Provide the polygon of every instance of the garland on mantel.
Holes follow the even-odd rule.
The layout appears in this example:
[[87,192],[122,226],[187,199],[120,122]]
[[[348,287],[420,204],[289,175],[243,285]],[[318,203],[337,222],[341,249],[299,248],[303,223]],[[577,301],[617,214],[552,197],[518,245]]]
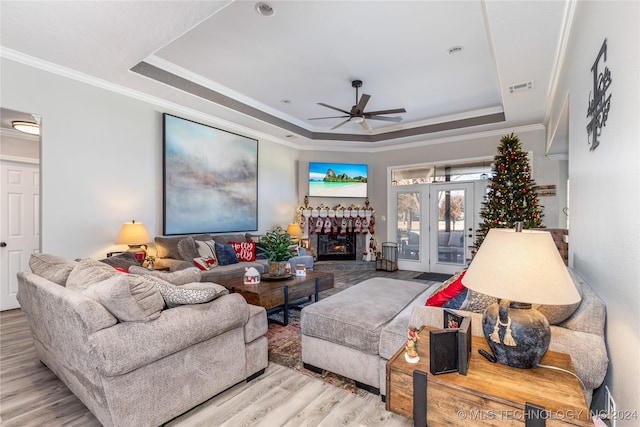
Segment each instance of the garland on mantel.
[[369,249],[363,252],[363,260],[370,261],[375,259],[377,252],[377,246],[376,241],[373,237],[375,230],[375,210],[369,206],[369,200],[365,198],[365,207],[357,206],[353,204],[347,207],[340,204],[332,207],[321,205],[317,207],[309,206],[307,197],[305,195],[305,206],[298,207],[299,217],[299,223],[304,235],[307,236],[314,234],[331,234],[335,235],[360,234],[365,235],[366,245]]

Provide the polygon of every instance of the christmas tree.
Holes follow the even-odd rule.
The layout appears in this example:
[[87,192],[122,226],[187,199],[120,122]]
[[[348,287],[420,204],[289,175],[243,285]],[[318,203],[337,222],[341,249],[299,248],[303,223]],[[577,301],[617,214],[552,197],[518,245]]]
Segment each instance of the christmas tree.
[[480,214],[483,220],[479,225],[476,240],[474,244],[474,252],[479,248],[489,230],[493,228],[513,228],[517,222],[522,222],[525,229],[534,228],[543,228],[542,218],[544,214],[538,200],[535,183],[532,179],[529,163],[526,153],[521,150],[521,144],[517,136],[513,134],[502,136],[498,150],[498,154],[494,157],[493,172],[486,199],[483,204]]

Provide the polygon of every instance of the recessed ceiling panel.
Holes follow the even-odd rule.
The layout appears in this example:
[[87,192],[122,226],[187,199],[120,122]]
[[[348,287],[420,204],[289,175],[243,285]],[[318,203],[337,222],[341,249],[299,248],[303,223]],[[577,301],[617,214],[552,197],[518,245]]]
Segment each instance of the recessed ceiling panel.
[[[350,82],[356,78],[364,81],[359,93],[371,95],[366,110],[406,109],[400,124],[369,120],[374,132],[396,131],[436,123],[440,117],[473,118],[479,110],[501,110],[502,105],[494,61],[480,1],[439,2],[435,1],[385,2],[270,1],[275,13],[268,17],[257,14],[254,1],[239,1],[231,4],[157,52],[147,62],[314,132],[327,132],[340,121],[333,119],[308,121],[312,117],[334,116],[336,112],[316,104],[320,102],[348,110],[356,103],[356,93]],[[349,123],[340,129],[341,133],[366,133],[360,125]],[[455,45],[463,48],[450,55],[449,49]]]

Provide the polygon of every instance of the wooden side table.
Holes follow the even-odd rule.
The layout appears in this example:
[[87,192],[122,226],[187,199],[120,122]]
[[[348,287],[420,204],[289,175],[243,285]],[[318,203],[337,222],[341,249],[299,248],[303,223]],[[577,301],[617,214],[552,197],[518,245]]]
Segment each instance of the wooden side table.
[[[466,376],[455,373],[432,375],[429,371],[429,330],[436,328],[423,327],[419,334],[418,349],[420,361],[414,365],[405,361],[403,347],[387,362],[386,373],[387,390],[386,410],[414,419],[414,404],[421,400],[426,402],[416,408],[415,425],[424,425],[425,421],[429,427],[445,425],[483,426],[546,425],[538,420],[528,420],[530,413],[527,403],[544,409],[543,417],[547,426],[565,425],[594,426],[578,379],[568,373],[546,368],[520,369],[488,361],[476,351],[481,348],[490,351],[484,337],[472,337],[472,352]],[[575,373],[570,356],[566,354],[548,351],[540,364],[558,367]],[[414,403],[414,375],[416,379],[416,398]]]

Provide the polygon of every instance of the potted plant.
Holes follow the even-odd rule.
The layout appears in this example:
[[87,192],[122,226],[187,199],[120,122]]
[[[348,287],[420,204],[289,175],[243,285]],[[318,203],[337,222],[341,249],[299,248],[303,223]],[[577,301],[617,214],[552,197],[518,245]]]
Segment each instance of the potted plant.
[[281,276],[285,274],[287,261],[291,259],[295,254],[291,251],[296,247],[292,243],[290,235],[279,226],[268,232],[260,239],[259,251],[266,256],[269,262],[270,273],[274,276]]

